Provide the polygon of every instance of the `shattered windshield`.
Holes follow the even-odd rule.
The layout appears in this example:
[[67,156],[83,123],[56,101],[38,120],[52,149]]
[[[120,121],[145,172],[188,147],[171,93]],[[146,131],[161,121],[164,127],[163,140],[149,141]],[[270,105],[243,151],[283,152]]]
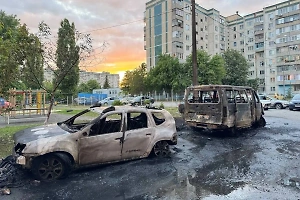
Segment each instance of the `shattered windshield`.
[[57,123],[63,129],[69,132],[76,132],[80,130],[98,118],[100,115],[99,113],[95,112],[92,110],[87,109],[83,111],[82,111],[65,121]]

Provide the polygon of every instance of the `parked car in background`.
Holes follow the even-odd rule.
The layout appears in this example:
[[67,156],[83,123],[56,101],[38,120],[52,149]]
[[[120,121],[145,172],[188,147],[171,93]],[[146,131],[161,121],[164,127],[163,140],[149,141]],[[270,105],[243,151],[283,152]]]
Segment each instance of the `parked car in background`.
[[177,134],[175,120],[167,110],[151,109],[130,106],[100,107],[93,106],[77,114],[65,121],[50,125],[45,125],[20,131],[14,134],[14,140],[15,146],[13,150],[13,154],[16,159],[16,163],[31,171],[38,179],[47,180],[59,179],[66,176],[75,168],[104,164],[143,158],[147,157],[151,154],[158,157],[168,157],[171,152],[169,146],[177,144]]
[[98,102],[98,103],[102,103],[100,104],[106,106],[108,105],[112,105],[115,100],[121,100],[117,97],[108,97]]
[[267,99],[268,98],[264,95],[258,95],[259,98],[261,103],[262,103],[262,106],[264,110],[268,110],[271,106],[271,101]]
[[[270,101],[271,103],[270,108],[283,109],[287,107],[288,107],[289,103],[288,101],[284,100],[282,100],[270,97],[271,96],[264,95],[260,95],[259,94],[260,98],[265,99]],[[264,101],[266,100],[262,100]]]
[[129,102],[135,97],[126,96],[128,97],[124,97],[120,99],[120,100],[123,105],[127,104],[131,103]]
[[10,103],[3,98],[0,98],[0,109],[6,109],[6,108],[10,107]]
[[289,110],[300,110],[300,94],[296,94],[292,99],[289,104]]
[[150,100],[151,105],[152,104],[155,102],[154,98],[147,96],[136,96],[138,97],[134,97],[131,101],[130,99],[130,104],[133,105],[143,105],[145,104],[145,100]]
[[84,97],[78,97],[80,98],[75,98],[74,101],[76,104],[81,105],[93,105],[97,103],[98,103],[99,100],[97,98],[93,97],[88,98]]

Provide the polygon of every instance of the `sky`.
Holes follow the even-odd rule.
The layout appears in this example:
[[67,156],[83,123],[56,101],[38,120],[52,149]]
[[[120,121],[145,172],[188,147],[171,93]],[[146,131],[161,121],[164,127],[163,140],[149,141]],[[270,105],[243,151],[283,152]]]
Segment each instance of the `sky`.
[[[118,0],[0,0],[0,9],[11,15],[16,15],[21,22],[27,25],[31,33],[36,33],[39,22],[43,21],[50,26],[53,35],[56,35],[59,27],[60,21],[66,18],[71,22],[74,22],[76,28],[79,32],[90,33],[93,40],[92,44],[94,50],[91,56],[84,65],[84,70],[98,72],[102,72],[119,73],[122,78],[125,71],[134,69],[146,61],[146,53],[144,49],[144,33],[143,29],[144,25],[143,19],[144,17],[145,5],[148,0],[126,0],[122,1]],[[220,11],[220,15],[227,16],[234,14],[238,11],[243,16],[261,10],[267,6],[282,2],[277,0],[196,0],[196,3],[207,9],[215,8]],[[99,48],[105,43],[105,48]]]

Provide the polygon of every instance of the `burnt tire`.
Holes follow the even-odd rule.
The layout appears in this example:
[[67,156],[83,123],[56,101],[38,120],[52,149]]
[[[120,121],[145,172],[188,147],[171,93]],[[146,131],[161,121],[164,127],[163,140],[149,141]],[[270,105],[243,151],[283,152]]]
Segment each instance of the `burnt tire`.
[[57,153],[52,153],[54,154],[49,154],[38,157],[34,159],[32,165],[33,163],[32,172],[33,174],[37,179],[46,181],[50,181],[67,177],[71,171],[72,167],[72,163],[69,157],[65,154]]
[[283,107],[284,106],[280,103],[276,103],[278,104],[275,104],[275,108],[278,109],[282,109]]
[[261,117],[257,122],[258,127],[264,127],[266,124],[266,122],[264,118],[265,117]]
[[154,146],[152,152],[153,150],[153,155],[157,157],[169,157],[171,153],[169,145],[167,141],[158,141]]

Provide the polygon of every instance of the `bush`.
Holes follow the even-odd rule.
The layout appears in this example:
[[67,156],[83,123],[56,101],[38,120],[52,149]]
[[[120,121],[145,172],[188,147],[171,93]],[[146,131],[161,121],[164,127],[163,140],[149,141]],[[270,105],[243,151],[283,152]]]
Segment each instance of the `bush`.
[[160,109],[164,109],[164,105],[161,101],[161,104],[159,106]]
[[113,101],[112,106],[119,106],[123,105],[121,101],[119,100],[114,100],[114,103]]
[[150,105],[151,103],[152,102],[148,99],[147,98],[144,102],[145,105]]

